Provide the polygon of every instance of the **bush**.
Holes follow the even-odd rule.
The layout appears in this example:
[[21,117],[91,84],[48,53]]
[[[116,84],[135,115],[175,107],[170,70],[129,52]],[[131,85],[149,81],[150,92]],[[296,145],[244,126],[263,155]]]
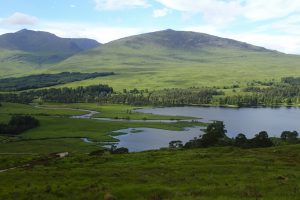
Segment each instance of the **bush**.
[[121,147],[122,148],[118,148],[111,151],[112,154],[125,154],[129,153],[129,150],[127,148]]
[[106,152],[108,151],[106,150],[103,149],[99,150],[93,151],[88,154],[91,156],[101,156]]

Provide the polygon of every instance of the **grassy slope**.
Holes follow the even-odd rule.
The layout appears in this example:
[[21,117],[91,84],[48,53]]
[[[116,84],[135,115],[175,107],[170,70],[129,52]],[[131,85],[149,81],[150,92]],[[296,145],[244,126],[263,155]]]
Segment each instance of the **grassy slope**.
[[229,86],[233,84],[238,83],[243,86],[249,81],[254,80],[264,80],[279,79],[286,76],[300,76],[300,56],[287,55],[278,53],[262,52],[252,52],[242,51],[235,49],[210,49],[194,51],[188,51],[163,48],[159,46],[151,45],[139,49],[135,49],[117,44],[106,44],[101,48],[70,58],[54,67],[48,70],[52,72],[67,71],[82,71],[86,72],[99,71],[113,71],[118,74],[116,76],[100,78],[71,83],[65,86],[75,87],[79,85],[86,85],[102,83],[108,84],[119,90],[126,88],[147,88],[151,89],[179,87],[206,86]]
[[[6,72],[2,63],[0,69],[0,76],[8,76],[40,72],[51,73],[66,71],[95,72],[114,72],[118,75],[110,77],[103,77],[71,83],[64,85],[74,87],[81,85],[85,86],[93,84],[106,83],[118,90],[134,88],[146,88],[150,89],[180,87],[205,86],[228,86],[238,83],[243,86],[249,81],[256,80],[263,80],[279,79],[286,76],[300,76],[300,56],[290,55],[268,51],[254,51],[252,49],[242,47],[237,48],[233,45],[225,43],[228,40],[221,41],[222,47],[218,47],[208,44],[217,42],[214,37],[208,37],[209,42],[202,41],[199,44],[197,38],[203,39],[201,35],[186,33],[181,33],[164,31],[159,33],[152,33],[121,39],[101,46],[97,48],[71,57],[57,64],[35,70],[32,65],[26,72],[23,68],[17,68],[18,65],[12,63],[12,69]],[[0,59],[2,54],[6,55],[0,51]],[[180,38],[183,34],[184,38]]]
[[[243,86],[249,81],[256,80],[263,80],[279,79],[286,76],[300,76],[300,56],[283,54],[274,52],[267,52],[261,51],[257,52],[232,48],[218,48],[208,47],[189,50],[184,49],[167,47],[154,43],[139,44],[139,41],[129,44],[125,42],[128,40],[120,40],[102,46],[87,52],[73,56],[62,62],[57,64],[37,69],[31,65],[27,71],[28,64],[12,63],[9,61],[0,63],[0,77],[27,75],[31,73],[56,73],[64,71],[95,72],[114,72],[118,74],[110,77],[101,77],[67,84],[58,87],[67,86],[75,87],[80,85],[84,86],[94,84],[104,83],[112,86],[117,90],[137,88],[141,89],[146,88],[151,89],[181,87],[204,86],[228,86],[238,83]],[[0,59],[2,54],[6,54],[0,52]],[[7,70],[8,66],[11,69]]]
[[1,107],[0,108],[0,113],[1,115],[5,114],[7,115],[18,114],[37,115],[48,115],[61,116],[65,116],[82,115],[87,113],[88,112],[73,110],[60,109],[42,108],[44,109],[34,107],[30,105],[19,104],[15,103],[7,103],[3,102]]
[[39,69],[37,64],[34,64],[30,62],[23,59],[22,57],[27,56],[29,57],[32,56],[28,53],[20,51],[12,50],[8,50],[0,49],[0,78],[9,77],[17,77],[26,75],[31,74],[39,73],[43,69]]
[[[104,193],[109,193],[117,197],[117,199],[128,200],[136,199],[143,200],[159,200],[163,199],[182,200],[227,200],[232,199],[241,200],[245,199],[278,200],[295,200],[299,198],[300,176],[299,168],[300,162],[300,145],[271,148],[247,150],[232,148],[215,148],[180,151],[156,151],[123,155],[106,155],[99,157],[92,157],[85,155],[76,155],[63,159],[50,160],[46,162],[38,163],[34,166],[29,168],[22,168],[0,173],[0,199],[16,199],[103,199]],[[26,158],[19,159],[20,156],[0,156],[1,162],[8,159],[12,160],[17,159],[22,163],[26,163]]]

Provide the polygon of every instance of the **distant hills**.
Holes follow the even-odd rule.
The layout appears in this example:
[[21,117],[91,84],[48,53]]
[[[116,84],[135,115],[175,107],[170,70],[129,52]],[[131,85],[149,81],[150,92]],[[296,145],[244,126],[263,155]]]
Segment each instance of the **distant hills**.
[[238,41],[197,32],[177,31],[168,29],[166,30],[142,34],[119,39],[102,45],[93,40],[85,39],[68,39],[60,38],[50,33],[25,30],[0,36],[0,78],[19,76],[41,73],[58,73],[67,71],[74,72],[114,72],[118,75],[96,79],[69,84],[67,86],[89,85],[95,83],[104,82],[118,89],[127,88],[160,88],[206,86],[220,86],[241,83],[245,84],[249,81],[258,80],[278,79],[282,77],[300,75],[300,56],[286,54]]
[[15,33],[11,33],[5,34],[0,36],[0,48],[12,50],[19,50],[27,52],[44,53],[56,53],[73,54],[89,49],[94,48],[100,45],[97,41],[89,39],[81,39],[61,38],[53,34],[47,32],[27,30],[26,28]]
[[[23,29],[15,33],[8,33],[0,36],[0,53],[3,53],[0,57],[0,62],[6,63],[10,61],[13,62],[19,62],[21,66],[24,63],[35,66],[36,65],[51,64],[59,62],[73,55],[87,50],[93,48],[100,46],[101,44],[94,40],[88,39],[81,39],[61,38],[53,34],[46,32]],[[4,50],[6,55],[3,56]]]

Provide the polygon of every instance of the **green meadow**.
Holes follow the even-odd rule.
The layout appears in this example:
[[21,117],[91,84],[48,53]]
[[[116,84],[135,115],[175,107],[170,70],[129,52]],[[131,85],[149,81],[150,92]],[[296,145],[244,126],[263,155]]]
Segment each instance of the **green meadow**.
[[59,104],[55,103],[57,104],[46,104],[42,107],[49,108],[65,108],[65,109],[69,108],[82,109],[91,110],[99,112],[92,117],[98,118],[102,118],[123,119],[136,119],[141,120],[139,119],[150,120],[171,120],[192,119],[191,117],[183,116],[167,116],[151,114],[144,113],[140,113],[135,111],[137,109],[144,108],[148,108],[145,106],[134,106],[130,105],[114,104],[107,104],[85,103],[79,103]]
[[17,155],[0,155],[0,163],[9,161],[14,166],[29,164],[29,166],[10,170],[0,173],[0,199],[15,199],[104,199],[115,199],[130,200],[134,199],[145,200],[169,199],[176,200],[232,200],[251,200],[255,199],[262,200],[298,200],[300,193],[300,173],[298,169],[300,164],[300,150],[299,145],[270,148],[246,150],[234,148],[214,148],[190,150],[166,150],[118,155],[105,154],[98,157],[79,154],[72,154],[68,157],[62,159],[56,158],[45,158],[34,155],[21,156]]

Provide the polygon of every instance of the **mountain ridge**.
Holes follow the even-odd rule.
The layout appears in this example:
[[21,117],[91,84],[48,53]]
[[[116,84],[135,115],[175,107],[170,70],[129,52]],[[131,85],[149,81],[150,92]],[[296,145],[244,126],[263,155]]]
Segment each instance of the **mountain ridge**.
[[97,47],[97,46],[102,45],[95,40],[84,38],[65,38],[59,37],[54,34],[48,32],[42,31],[35,31],[23,29],[14,33],[7,33],[0,36],[0,48],[12,50],[18,50],[32,52],[38,52],[42,51],[45,52],[60,51],[67,50],[64,48],[70,48],[69,51],[72,52],[77,52]]
[[103,45],[107,45],[119,42],[128,42],[126,43],[134,42],[139,43],[139,40],[144,40],[148,42],[163,45],[170,48],[180,48],[185,49],[202,48],[207,46],[219,48],[234,47],[238,48],[251,50],[255,51],[259,51],[278,52],[278,51],[267,49],[267,48],[254,45],[244,42],[222,37],[212,35],[204,33],[189,31],[178,31],[170,29],[146,33],[126,37],[115,40]]
[[[60,62],[78,53],[100,46],[101,44],[96,41],[91,39],[79,38],[63,38],[59,37],[54,34],[48,32],[40,31],[35,31],[23,29],[14,33],[7,33],[0,36],[0,64],[6,67],[12,65],[17,67],[15,68],[23,68],[23,66],[27,66],[40,67]],[[17,71],[19,69],[14,69]]]
[[[5,52],[2,53],[0,48],[0,77],[5,78],[14,76],[17,77],[34,74],[41,73],[80,72],[84,73],[101,72],[116,72],[115,76],[109,77],[97,78],[63,85],[69,87],[86,86],[99,83],[108,84],[117,90],[121,90],[125,88],[132,89],[136,87],[148,89],[155,88],[194,87],[207,86],[226,87],[237,84],[242,84],[246,85],[253,80],[263,81],[275,79],[279,80],[283,77],[294,76],[300,76],[300,56],[286,54],[242,42],[201,33],[169,30],[163,30],[119,39],[88,50],[77,53],[53,64],[32,66],[31,62],[22,63],[24,59],[20,61],[20,57],[18,52],[12,55],[18,54],[11,60],[7,60],[3,62],[2,56]],[[34,60],[36,55],[33,53],[29,55]]]

